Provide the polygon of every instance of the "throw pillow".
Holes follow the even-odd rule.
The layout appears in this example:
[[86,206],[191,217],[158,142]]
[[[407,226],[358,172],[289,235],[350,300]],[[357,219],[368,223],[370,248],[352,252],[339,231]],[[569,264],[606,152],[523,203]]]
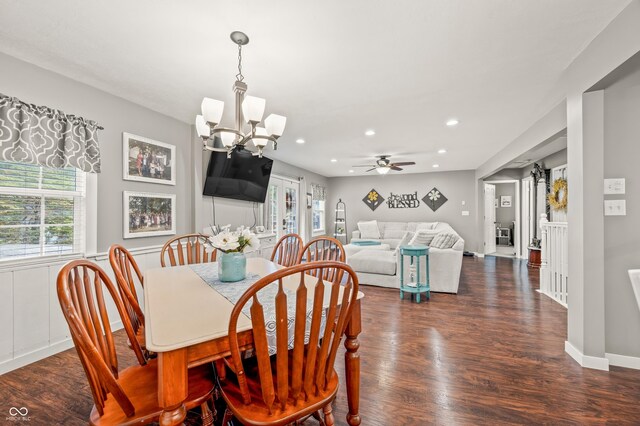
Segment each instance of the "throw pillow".
[[440,232],[435,236],[431,242],[430,247],[442,249],[448,249],[453,247],[458,240],[459,236],[455,234],[447,232]]
[[437,231],[429,230],[420,230],[416,231],[415,235],[411,241],[410,241],[409,245],[430,245],[435,236],[439,233]]
[[366,221],[358,222],[358,228],[360,232],[360,239],[380,239],[380,234],[377,221],[373,220],[371,221]]

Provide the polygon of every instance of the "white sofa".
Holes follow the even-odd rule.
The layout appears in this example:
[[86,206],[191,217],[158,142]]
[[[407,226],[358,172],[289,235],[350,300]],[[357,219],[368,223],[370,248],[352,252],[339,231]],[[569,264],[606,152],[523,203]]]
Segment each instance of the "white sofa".
[[[399,288],[399,275],[400,264],[398,251],[401,245],[408,245],[417,230],[429,230],[433,234],[441,232],[455,234],[458,238],[453,247],[444,249],[430,247],[429,254],[429,270],[431,291],[436,292],[457,293],[459,284],[464,246],[464,241],[450,225],[444,222],[421,223],[417,222],[377,222],[380,235],[378,239],[381,243],[389,244],[392,250],[388,251],[372,250],[362,250],[350,257],[347,257],[347,261],[355,270],[361,283],[372,285],[395,288]],[[365,240],[376,240],[376,238],[363,238],[359,231],[354,231],[352,235],[352,241]],[[404,261],[404,276],[409,278],[409,262]],[[422,266],[421,274],[425,274],[424,262],[420,262]]]

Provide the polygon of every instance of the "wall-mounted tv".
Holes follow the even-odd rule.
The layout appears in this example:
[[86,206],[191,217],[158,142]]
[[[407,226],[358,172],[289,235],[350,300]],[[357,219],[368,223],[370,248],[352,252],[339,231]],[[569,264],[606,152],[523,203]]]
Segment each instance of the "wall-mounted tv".
[[263,203],[266,197],[273,161],[266,157],[259,158],[245,149],[238,148],[231,154],[231,158],[227,158],[227,154],[223,152],[212,152],[208,167],[203,193],[204,195]]

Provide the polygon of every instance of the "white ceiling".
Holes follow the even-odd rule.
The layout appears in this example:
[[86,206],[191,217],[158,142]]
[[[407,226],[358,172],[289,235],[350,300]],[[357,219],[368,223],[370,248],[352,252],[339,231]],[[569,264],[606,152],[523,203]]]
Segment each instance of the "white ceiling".
[[[328,176],[347,175],[352,164],[368,164],[376,154],[392,154],[392,161],[417,161],[407,172],[433,171],[432,164],[437,162],[442,170],[475,169],[526,129],[550,106],[544,104],[561,73],[586,46],[631,0],[503,0],[325,1],[289,0],[216,2],[208,0],[190,1],[0,0],[0,51],[57,72],[187,122],[192,122],[204,95],[226,101],[226,121],[232,122],[232,85],[236,73],[237,49],[229,39],[229,32],[240,29],[250,35],[251,43],[244,49],[243,70],[251,95],[267,98],[267,111],[288,116],[287,128],[273,157]],[[443,125],[449,117],[458,117],[461,124],[452,129]],[[376,129],[375,137],[363,136],[368,128]],[[300,146],[293,141],[302,137],[308,142]],[[449,150],[444,156],[436,153],[440,147]]]

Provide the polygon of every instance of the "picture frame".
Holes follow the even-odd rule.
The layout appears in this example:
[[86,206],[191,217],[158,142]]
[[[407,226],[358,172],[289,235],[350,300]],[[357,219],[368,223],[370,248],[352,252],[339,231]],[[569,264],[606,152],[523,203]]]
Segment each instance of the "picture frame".
[[309,209],[312,208],[312,193],[306,193],[307,208]]
[[500,207],[511,207],[512,205],[512,196],[501,196],[500,199]]
[[125,132],[123,132],[123,179],[126,180],[169,185],[176,185],[176,171],[175,169],[176,147],[173,145]]
[[170,194],[139,192],[123,191],[123,237],[126,239],[176,234],[176,194]]

